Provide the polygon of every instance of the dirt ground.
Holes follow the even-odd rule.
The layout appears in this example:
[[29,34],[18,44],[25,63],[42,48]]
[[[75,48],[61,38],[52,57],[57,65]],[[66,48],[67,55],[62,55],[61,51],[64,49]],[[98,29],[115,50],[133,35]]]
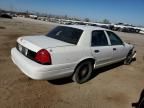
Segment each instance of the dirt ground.
[[24,35],[46,34],[47,32],[55,26],[55,24],[42,22],[43,21],[37,21],[21,18],[16,18],[11,20],[9,19],[0,19],[0,108],[59,108],[131,108],[131,103],[137,101],[139,97],[140,92],[144,87],[144,35],[118,32],[115,33],[119,34],[122,39],[128,42],[134,43],[137,51],[137,60],[130,65],[126,65],[118,64],[106,67],[101,69],[95,70],[91,79],[87,82],[83,84],[77,84],[73,82],[68,78],[51,81],[41,81],[31,80],[20,71],[12,62],[10,56],[10,51],[13,46],[14,48],[17,37]]

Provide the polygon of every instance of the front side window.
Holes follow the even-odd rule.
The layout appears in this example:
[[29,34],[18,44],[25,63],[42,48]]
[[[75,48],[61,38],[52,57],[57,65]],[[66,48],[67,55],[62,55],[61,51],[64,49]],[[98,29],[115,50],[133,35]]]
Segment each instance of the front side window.
[[107,46],[108,44],[108,42],[105,34],[104,31],[100,30],[96,30],[98,31],[93,31],[92,34],[92,39],[91,46]]
[[83,31],[84,30],[82,30],[75,28],[63,26],[59,26],[55,28],[47,34],[47,36],[58,40],[73,44],[77,44]]
[[111,42],[111,45],[123,45],[123,43],[121,39],[114,33],[109,31],[107,31],[107,33]]

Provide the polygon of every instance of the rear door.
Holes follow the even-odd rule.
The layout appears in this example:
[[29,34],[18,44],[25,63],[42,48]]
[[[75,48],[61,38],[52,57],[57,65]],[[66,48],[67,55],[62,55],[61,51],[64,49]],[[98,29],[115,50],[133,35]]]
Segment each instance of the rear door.
[[92,31],[91,44],[92,54],[94,57],[96,61],[96,66],[98,66],[106,64],[111,61],[113,53],[113,50],[109,45],[108,39],[104,31],[102,30],[94,30],[96,31]]
[[124,48],[125,47],[123,41],[114,33],[110,31],[107,31],[108,36],[110,40],[111,46],[111,47],[113,50],[113,61],[116,61],[124,58],[125,57]]

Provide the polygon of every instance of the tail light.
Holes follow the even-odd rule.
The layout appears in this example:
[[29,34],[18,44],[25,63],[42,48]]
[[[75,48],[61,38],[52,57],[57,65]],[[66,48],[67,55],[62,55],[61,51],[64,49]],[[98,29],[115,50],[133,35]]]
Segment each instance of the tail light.
[[51,62],[51,57],[49,52],[45,49],[42,49],[40,50],[36,53],[35,60],[40,63],[43,64],[49,64],[50,66]]

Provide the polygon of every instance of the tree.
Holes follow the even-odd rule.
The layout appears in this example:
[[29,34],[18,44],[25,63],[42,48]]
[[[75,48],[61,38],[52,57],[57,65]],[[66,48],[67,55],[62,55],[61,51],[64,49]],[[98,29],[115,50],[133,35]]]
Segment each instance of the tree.
[[67,21],[68,17],[66,14],[64,17],[63,15],[64,19],[66,19]]
[[86,22],[90,22],[90,19],[89,18],[85,18],[84,21]]
[[105,24],[110,24],[110,21],[107,19],[105,19],[101,22]]

